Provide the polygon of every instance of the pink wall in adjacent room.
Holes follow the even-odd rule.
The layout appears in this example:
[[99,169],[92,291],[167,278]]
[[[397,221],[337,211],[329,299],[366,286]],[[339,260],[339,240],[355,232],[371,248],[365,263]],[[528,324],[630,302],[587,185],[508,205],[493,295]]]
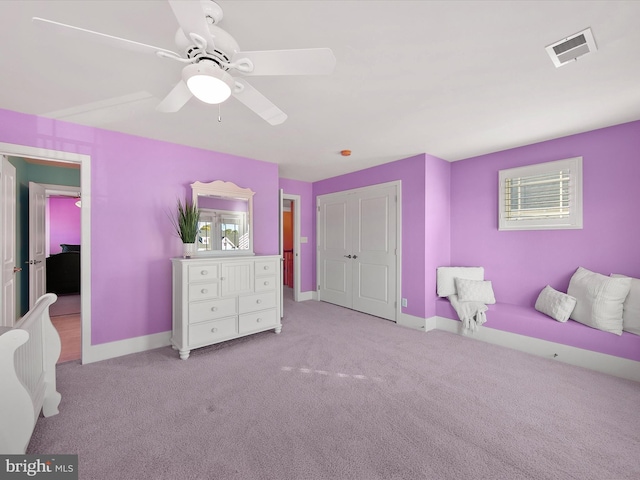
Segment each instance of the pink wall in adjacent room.
[[[448,236],[449,186],[449,176],[450,164],[438,158],[423,154],[313,183],[314,206],[316,196],[326,194],[399,180],[402,184],[402,298],[408,299],[408,307],[402,309],[403,313],[422,318],[427,318],[435,315],[435,300],[429,295],[424,294],[435,290],[435,267],[449,262]],[[448,231],[440,234],[434,232],[443,228]],[[314,229],[315,231],[315,208],[314,210]],[[431,204],[426,207],[427,199]]]
[[[640,237],[640,187],[640,121],[638,121],[481,156],[453,163],[451,169],[451,264],[456,265],[480,265],[485,267],[485,277],[492,281],[497,301],[533,307],[540,291],[548,284],[565,293],[571,276],[579,265],[602,274],[618,273],[640,277],[640,256],[637,251]],[[584,229],[577,230],[498,231],[498,170],[507,168],[569,158],[583,156],[583,192]]]
[[48,202],[49,238],[50,248],[50,254],[56,254],[62,251],[60,244],[68,244],[79,245],[81,237],[81,220],[80,216],[81,210],[75,204],[78,199],[67,197],[49,197]]
[[300,237],[307,237],[308,243],[300,243],[300,286],[301,292],[306,292],[315,291],[314,264],[315,266],[314,233],[314,220],[313,216],[314,206],[312,190],[312,183],[288,179],[279,178],[280,186],[285,194],[300,195],[300,205],[295,205],[294,208],[300,208]]
[[174,213],[177,198],[191,198],[189,185],[195,181],[209,182],[215,180],[231,181],[254,191],[254,249],[257,254],[278,254],[278,168],[275,164],[168,143],[0,109],[0,142],[91,155],[91,255],[92,345],[171,330],[171,258],[181,255],[182,247],[167,216]]

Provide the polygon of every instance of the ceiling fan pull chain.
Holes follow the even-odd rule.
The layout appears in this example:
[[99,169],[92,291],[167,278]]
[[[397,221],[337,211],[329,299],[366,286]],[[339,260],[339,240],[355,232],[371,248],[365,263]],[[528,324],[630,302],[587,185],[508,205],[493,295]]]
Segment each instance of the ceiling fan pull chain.
[[219,103],[218,105],[219,109],[218,118],[218,122],[220,123],[222,122],[221,117],[221,104]]

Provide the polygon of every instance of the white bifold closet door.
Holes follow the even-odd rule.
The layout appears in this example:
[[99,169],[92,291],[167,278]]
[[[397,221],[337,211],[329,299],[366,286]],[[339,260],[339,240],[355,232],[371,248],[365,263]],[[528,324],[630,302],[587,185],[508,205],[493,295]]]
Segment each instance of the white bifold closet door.
[[397,184],[366,187],[352,191],[318,196],[318,298],[324,301],[395,321],[396,317],[397,205]]

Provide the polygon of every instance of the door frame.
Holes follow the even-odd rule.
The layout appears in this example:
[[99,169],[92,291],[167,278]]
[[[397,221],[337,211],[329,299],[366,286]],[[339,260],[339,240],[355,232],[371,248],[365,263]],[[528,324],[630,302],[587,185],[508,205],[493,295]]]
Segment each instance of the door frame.
[[402,314],[402,245],[402,180],[393,181],[370,185],[363,187],[333,192],[315,196],[316,207],[316,247],[315,251],[316,255],[316,299],[320,300],[319,292],[320,286],[320,275],[321,267],[318,252],[318,246],[320,243],[320,212],[319,197],[326,197],[331,195],[346,194],[354,194],[375,188],[393,186],[396,188],[396,270],[396,293],[395,318],[394,322],[399,324]]
[[[300,241],[300,209],[301,199],[300,195],[283,193],[280,208],[281,219],[284,209],[284,200],[290,200],[294,202],[293,221],[293,246],[294,254],[293,258],[294,262],[294,286],[293,290],[295,302],[299,302],[301,293],[300,264],[301,260]],[[283,236],[283,231],[284,227],[281,220],[281,239]]]
[[0,142],[0,154],[16,157],[23,157],[54,162],[63,162],[80,164],[82,198],[81,219],[81,241],[83,252],[81,259],[81,349],[82,360],[85,364],[85,359],[90,357],[89,351],[91,347],[91,155],[82,154],[16,144]]
[[[0,269],[0,327],[13,327],[17,321],[18,291],[16,287],[19,283],[19,279],[16,274],[23,269],[18,265],[16,241],[17,235],[17,173],[14,165],[9,161],[8,156],[1,155],[0,176],[0,199],[4,202],[0,208],[0,225],[1,229],[0,248],[2,255]],[[5,179],[12,179],[11,183],[5,183]],[[5,253],[9,253],[10,260],[6,257]],[[8,251],[5,251],[5,242],[9,242],[6,246]],[[9,285],[10,295],[7,295]]]

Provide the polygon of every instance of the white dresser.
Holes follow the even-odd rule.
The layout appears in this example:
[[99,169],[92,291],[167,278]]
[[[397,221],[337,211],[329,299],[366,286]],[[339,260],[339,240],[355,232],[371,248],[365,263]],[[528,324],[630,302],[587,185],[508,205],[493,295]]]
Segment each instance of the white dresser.
[[250,257],[214,257],[186,259],[173,257],[173,311],[172,344],[175,349],[179,350],[181,359],[186,360],[192,349],[209,345],[271,329],[277,333],[281,331],[280,295],[281,285],[279,256],[252,256]]

